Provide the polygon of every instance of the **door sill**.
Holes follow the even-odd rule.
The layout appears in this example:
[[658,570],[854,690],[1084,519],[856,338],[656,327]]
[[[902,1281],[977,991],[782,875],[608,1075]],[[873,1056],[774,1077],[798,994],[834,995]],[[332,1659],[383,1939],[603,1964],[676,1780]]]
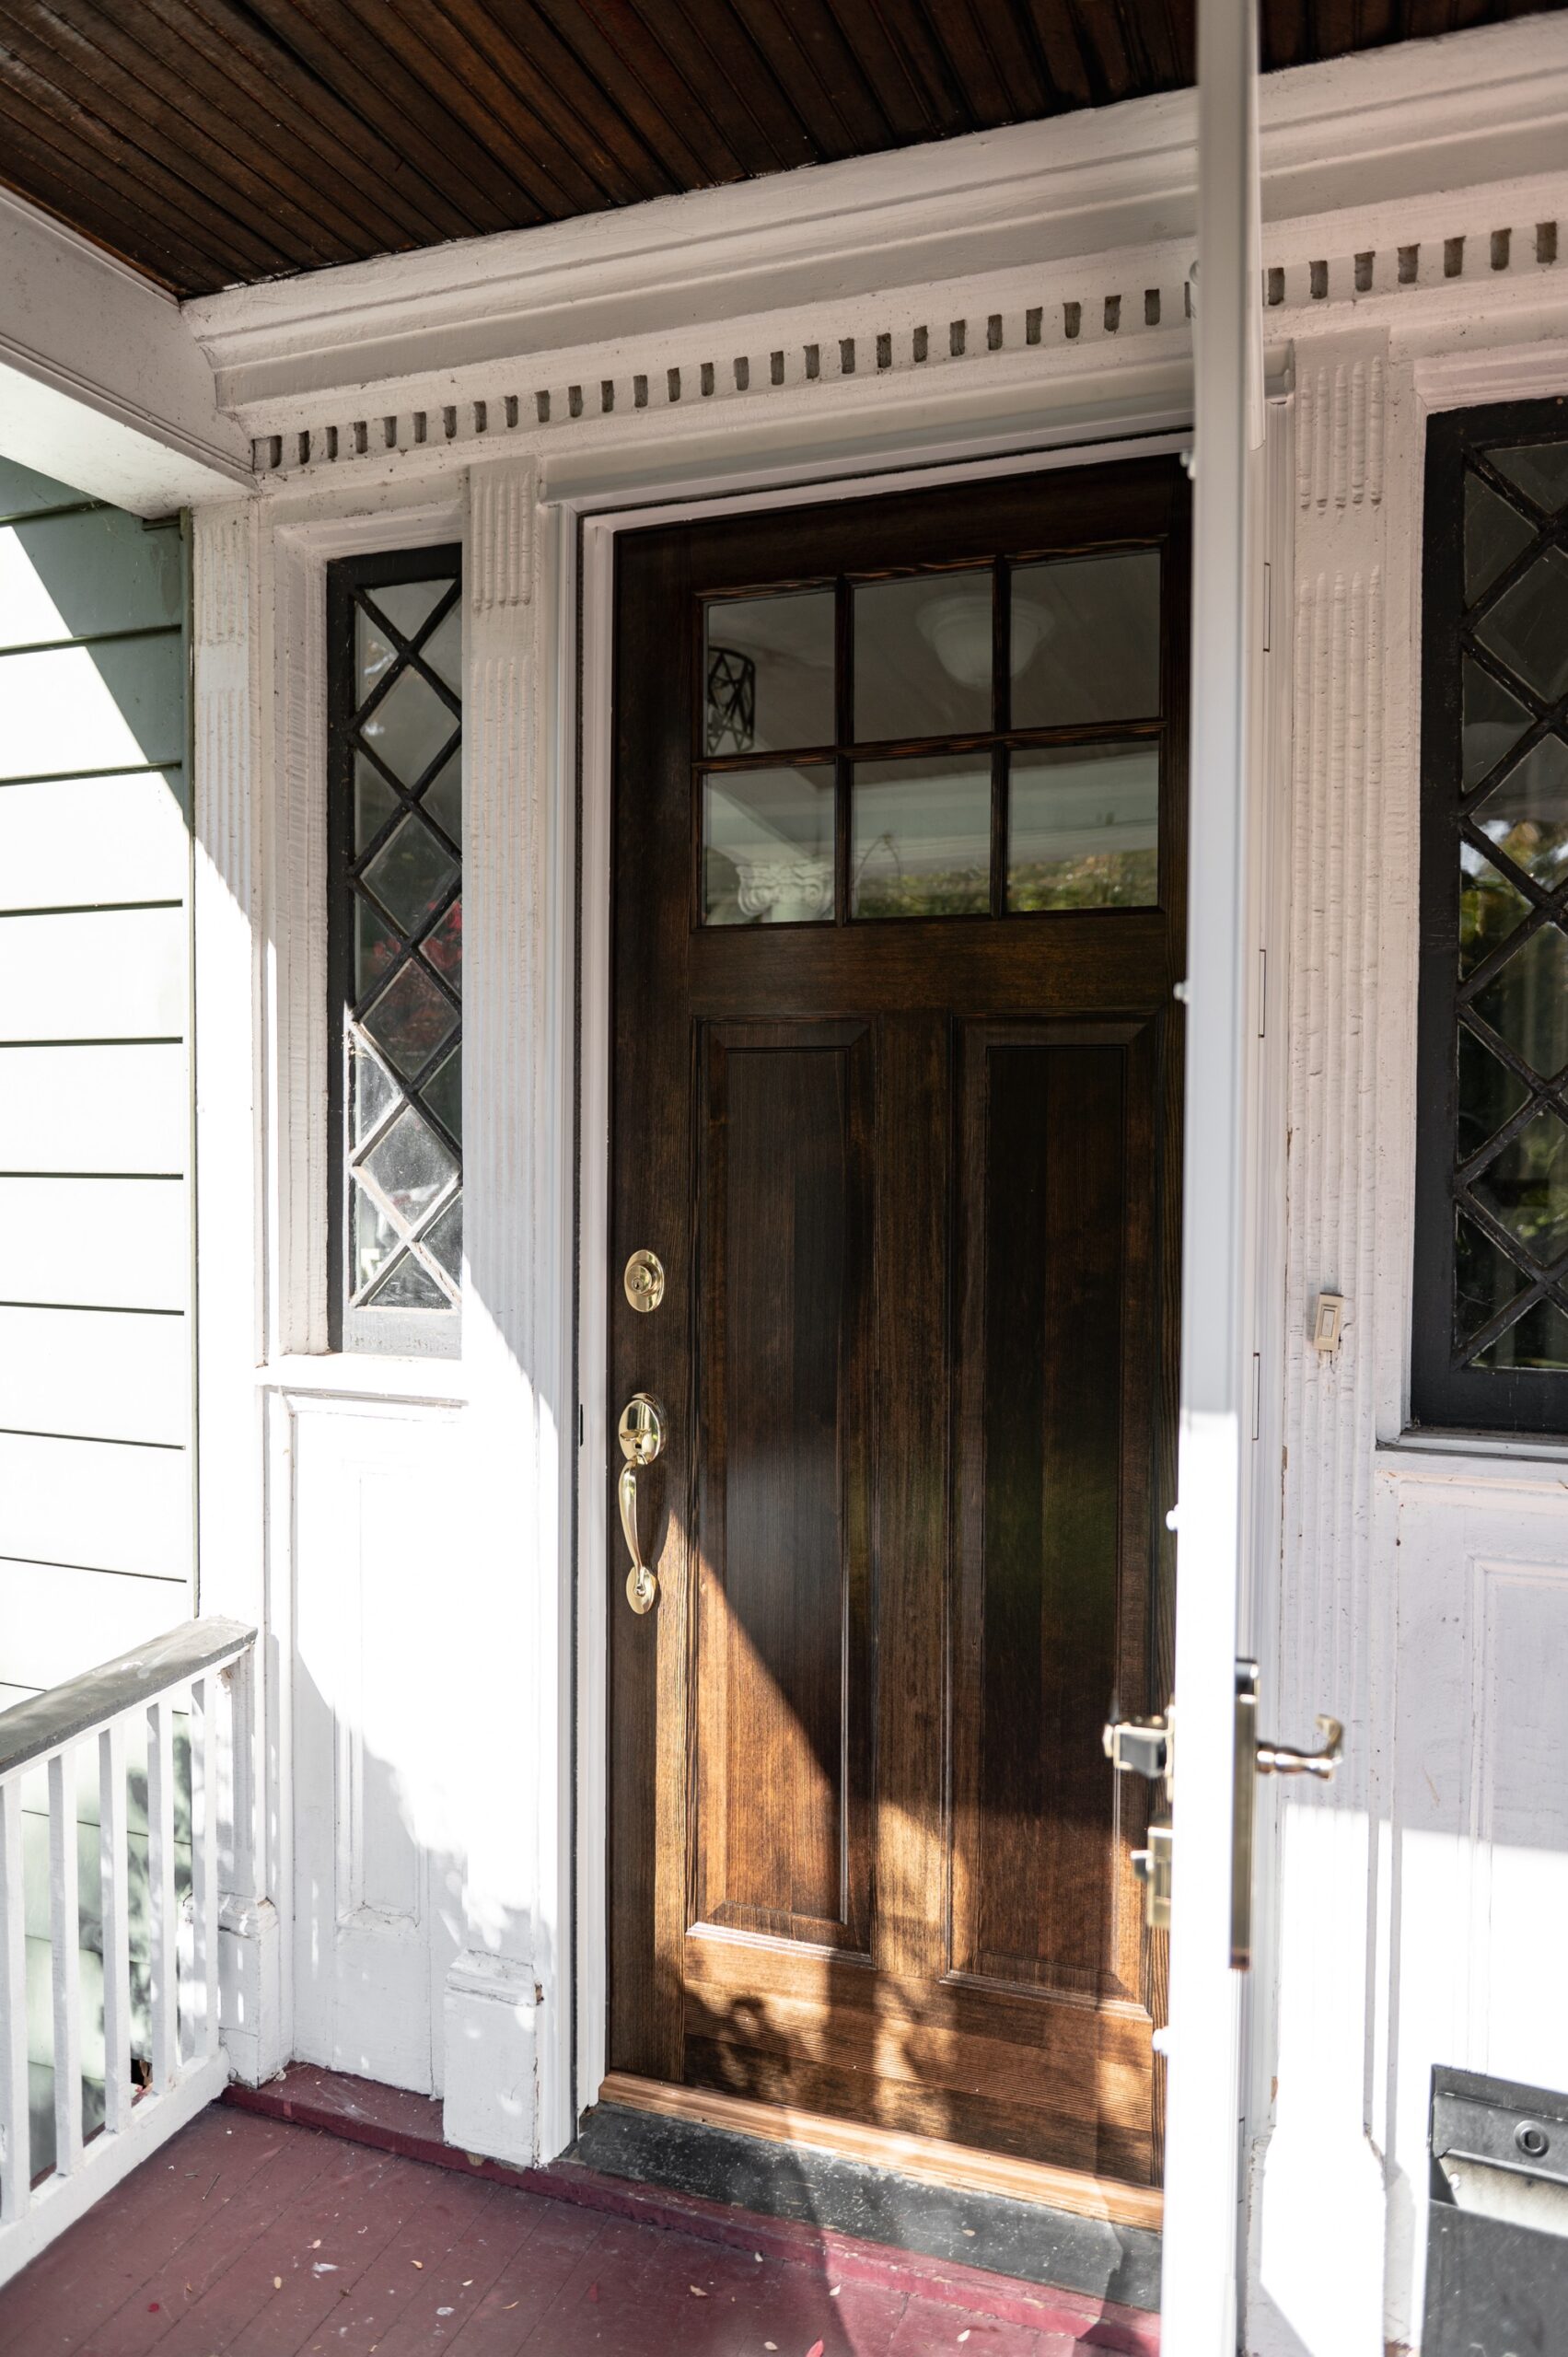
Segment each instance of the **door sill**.
[[1023,2201],[1073,2215],[1158,2232],[1163,2222],[1163,2191],[1045,2164],[726,2095],[611,2073],[599,2089],[599,2102],[730,2131],[784,2145],[807,2145],[928,2184]]

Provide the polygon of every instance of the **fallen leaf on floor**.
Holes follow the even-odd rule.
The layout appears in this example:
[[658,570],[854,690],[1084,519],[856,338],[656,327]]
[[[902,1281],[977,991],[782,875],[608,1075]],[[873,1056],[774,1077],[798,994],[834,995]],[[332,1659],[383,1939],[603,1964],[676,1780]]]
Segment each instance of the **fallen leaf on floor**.
[[517,2301],[513,2302],[505,2305],[503,2312],[510,2312],[517,2307],[521,2304]]
[[960,2343],[967,2342],[970,2337],[970,2328],[966,2328],[958,2334],[958,2339]]
[[691,2284],[688,2289],[694,2297],[705,2298],[710,2295],[705,2290],[694,2284]]
[[763,2346],[765,2351],[776,2351],[777,2348],[777,2344],[771,2340],[765,2340]]
[[423,2270],[424,2266],[424,2262],[415,2259],[411,2262],[413,2267],[418,2270]]
[[450,2305],[439,2306],[436,2314],[439,2317],[449,2316],[455,2313],[454,2307]]
[[961,2230],[964,2235],[970,2238],[975,2238],[977,2230],[969,2227],[965,2227]]
[[321,2247],[321,2238],[317,2238],[308,2246],[313,2249]]
[[326,2262],[314,2262],[312,2272],[319,2277],[326,2273],[339,2271],[335,2263]]
[[464,2279],[462,2283],[461,2288],[470,2288],[474,2279]]
[[842,2285],[834,2285],[830,2288],[828,2296],[834,2298],[839,2297],[842,2290]]
[[825,2343],[819,2338],[807,2353],[807,2357],[824,2357]]
[[466,2157],[471,2166],[478,2167],[483,2165],[483,2156],[474,2153],[467,2153]]

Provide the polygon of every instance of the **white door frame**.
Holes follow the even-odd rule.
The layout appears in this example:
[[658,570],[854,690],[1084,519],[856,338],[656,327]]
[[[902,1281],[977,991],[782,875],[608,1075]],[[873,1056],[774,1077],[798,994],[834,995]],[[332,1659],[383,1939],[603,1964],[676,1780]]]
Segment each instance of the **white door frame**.
[[[604,2075],[609,1933],[606,1876],[609,1814],[607,1691],[609,1585],[599,1575],[609,1538],[610,1434],[606,1420],[610,1032],[610,847],[613,559],[616,536],[630,528],[808,504],[830,488],[836,497],[859,497],[1003,474],[1104,463],[1121,458],[1191,452],[1192,436],[1183,424],[1167,424],[1137,436],[1071,439],[975,456],[956,448],[918,467],[867,473],[865,460],[788,482],[737,488],[732,481],[693,482],[645,506],[621,495],[613,506],[564,501],[558,549],[560,611],[580,616],[580,704],[570,674],[569,633],[563,633],[562,672],[554,690],[563,715],[580,710],[579,784],[580,905],[579,1130],[577,1388],[581,1417],[577,1504],[576,1818],[575,1926],[575,2111],[579,2115],[596,2101]],[[572,744],[563,731],[556,748],[559,777],[570,777]]]

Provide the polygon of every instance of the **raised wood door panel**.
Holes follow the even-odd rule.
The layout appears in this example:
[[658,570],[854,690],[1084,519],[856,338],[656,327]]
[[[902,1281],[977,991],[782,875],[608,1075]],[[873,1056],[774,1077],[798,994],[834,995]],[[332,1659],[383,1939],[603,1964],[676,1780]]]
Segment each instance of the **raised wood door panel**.
[[1158,1017],[966,1028],[958,1111],[960,1220],[957,1353],[957,1543],[950,1696],[954,1820],[951,1968],[980,1983],[1031,1987],[1055,1997],[1142,2002],[1143,1935],[1127,1862],[1139,1794],[1107,1774],[1098,1738],[1108,1707],[1147,1691],[1154,1496],[1152,1432],[1158,1359],[1155,1189]]
[[699,1162],[696,1525],[695,1734],[692,1915],[703,1925],[868,1953],[870,1888],[870,1422],[872,1410],[871,1039],[865,1025],[704,1026]]
[[[661,1592],[645,1621],[628,1611],[620,1543],[611,1556],[611,1942],[608,2051],[615,2071],[760,2098],[1146,2183],[1158,2176],[1158,2095],[1150,2043],[1161,1962],[1144,1932],[1128,1859],[1144,1820],[1098,1750],[1106,1710],[1144,1708],[1169,1673],[1167,1546],[1174,1391],[1176,1018],[1184,842],[1185,487],[1172,463],[1144,462],[627,536],[617,586],[611,1421],[633,1390],[652,1389],[668,1409],[668,1444],[644,1483],[643,1526]],[[989,911],[854,921],[847,791],[856,758],[848,619],[854,583],[898,572],[1107,546],[1157,548],[1164,575],[1159,713],[1141,726],[1161,764],[1158,905],[1005,913],[1005,838],[992,835]],[[837,582],[837,702],[811,759],[835,797],[813,923],[703,923],[703,599]],[[666,1301],[647,1317],[624,1303],[619,1271],[642,1245],[666,1263]],[[971,738],[995,808],[1026,730]]]

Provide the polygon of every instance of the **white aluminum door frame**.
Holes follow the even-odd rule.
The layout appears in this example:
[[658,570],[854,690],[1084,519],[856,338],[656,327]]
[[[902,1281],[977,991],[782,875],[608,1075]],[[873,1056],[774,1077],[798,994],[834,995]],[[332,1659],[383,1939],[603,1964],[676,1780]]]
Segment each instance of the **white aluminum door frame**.
[[1240,2161],[1240,1982],[1230,1963],[1236,1655],[1242,1589],[1244,1452],[1250,1445],[1246,1074],[1253,950],[1247,833],[1248,675],[1254,635],[1252,509],[1262,416],[1257,224],[1256,42],[1253,0],[1199,0],[1199,276],[1195,319],[1195,460],[1191,761],[1176,1663],[1176,1784],[1162,2332],[1164,2357],[1225,2357],[1237,2347],[1237,2195]]

